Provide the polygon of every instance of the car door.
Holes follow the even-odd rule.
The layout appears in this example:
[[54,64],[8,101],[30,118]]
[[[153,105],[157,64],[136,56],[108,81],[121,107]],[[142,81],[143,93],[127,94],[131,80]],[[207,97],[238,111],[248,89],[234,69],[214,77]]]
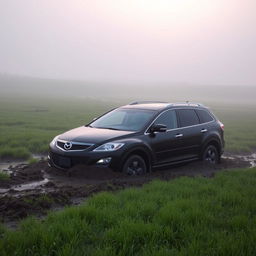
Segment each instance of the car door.
[[147,133],[148,138],[148,142],[150,145],[154,153],[156,159],[155,164],[158,165],[169,163],[176,160],[179,156],[180,152],[179,151],[181,147],[180,142],[180,137],[175,135],[177,135],[177,131],[176,130],[178,126],[176,114],[177,113],[173,110],[167,110],[162,113],[157,117],[152,125],[155,124],[162,124],[167,126],[167,131],[165,132]]
[[179,129],[177,131],[180,137],[180,145],[181,147],[179,151],[180,153],[180,157],[183,159],[188,159],[198,157],[203,136],[203,124],[200,124],[200,121],[197,114],[194,109],[178,109],[176,110],[178,121],[178,125]]

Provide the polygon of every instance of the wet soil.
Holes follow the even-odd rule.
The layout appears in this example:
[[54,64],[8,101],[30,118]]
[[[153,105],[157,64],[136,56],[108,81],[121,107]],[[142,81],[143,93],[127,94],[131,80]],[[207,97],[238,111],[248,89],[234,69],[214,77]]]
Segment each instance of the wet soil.
[[92,167],[80,165],[74,167],[67,172],[48,167],[46,160],[41,160],[37,163],[33,164],[20,164],[11,167],[7,170],[10,174],[10,180],[0,180],[0,221],[14,228],[18,221],[28,216],[33,215],[40,217],[47,213],[48,210],[61,208],[67,205],[74,205],[79,204],[91,195],[101,191],[114,191],[130,187],[137,187],[149,182],[154,179],[169,180],[182,176],[196,177],[195,176],[213,177],[215,173],[223,170],[235,168],[255,166],[256,160],[256,154],[245,156],[235,156],[227,153],[222,159],[220,164],[214,166],[203,163],[199,161],[183,165],[175,166],[159,169],[142,176],[128,176],[121,173],[115,172],[107,168]]

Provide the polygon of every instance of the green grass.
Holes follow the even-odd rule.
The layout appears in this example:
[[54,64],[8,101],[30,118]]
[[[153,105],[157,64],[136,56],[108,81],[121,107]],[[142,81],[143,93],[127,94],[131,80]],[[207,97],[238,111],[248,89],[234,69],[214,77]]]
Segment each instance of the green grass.
[[7,173],[0,171],[0,180],[9,180],[10,179],[10,175]]
[[220,104],[221,105],[216,105],[212,106],[212,109],[219,119],[224,123],[225,127],[225,136],[226,146],[225,150],[232,152],[248,152],[252,151],[256,149],[256,105],[236,105],[232,104],[228,105],[224,105]]
[[140,188],[127,189],[114,194],[105,192],[96,195],[80,206],[68,208],[60,212],[52,213],[43,221],[30,218],[22,222],[20,229],[12,231],[0,227],[0,256],[13,255],[36,256],[43,255],[70,255],[74,256],[85,255],[164,255],[203,255],[231,255],[235,256],[256,255],[256,172],[256,168],[223,172],[211,179],[199,177],[195,178],[180,178],[169,182],[155,181]]
[[25,203],[30,205],[34,207],[41,207],[41,205],[47,205],[49,206],[53,204],[54,202],[53,198],[52,198],[47,195],[44,194],[37,197],[28,198],[24,199],[24,201]]
[[29,159],[31,157],[31,153],[46,153],[50,142],[55,136],[68,130],[85,124],[92,120],[95,117],[103,113],[107,110],[113,108],[113,104],[100,102],[96,103],[88,100],[82,101],[71,101],[67,99],[59,99],[49,100],[37,98],[36,100],[28,99],[19,100],[14,98],[12,99],[1,99],[0,102],[0,157],[8,157]]
[[[53,137],[68,130],[82,125],[87,123],[97,116],[112,108],[127,103],[125,102],[106,102],[94,100],[82,99],[76,100],[65,98],[57,98],[47,99],[39,97],[35,99],[29,98],[20,98],[15,97],[11,98],[0,98],[0,157],[8,157],[29,159],[32,153],[47,153],[48,146]],[[248,106],[244,105],[239,106],[224,104],[216,104],[211,106],[214,112],[225,125],[226,150],[236,152],[250,151],[256,148],[256,130],[255,105]]]
[[29,157],[28,164],[34,164],[38,162],[39,160],[39,159],[31,157],[30,159]]

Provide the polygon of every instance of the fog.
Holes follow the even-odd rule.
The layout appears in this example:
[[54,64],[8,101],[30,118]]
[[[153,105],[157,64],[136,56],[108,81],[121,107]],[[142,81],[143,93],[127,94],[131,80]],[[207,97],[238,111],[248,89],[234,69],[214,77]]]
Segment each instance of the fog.
[[181,86],[185,89],[190,85],[198,85],[211,88],[215,85],[224,86],[236,85],[245,86],[256,86],[256,53],[255,49],[256,41],[256,0],[112,0],[71,0],[21,0],[0,0],[0,73],[45,78],[81,80],[98,83],[100,88],[107,87],[108,83],[116,84],[117,87],[127,88],[127,84],[140,85],[142,91],[148,86],[157,85],[166,86],[170,85]]
[[216,86],[207,86],[191,84],[168,83],[156,84],[130,84],[125,86],[122,82],[118,83],[114,83],[68,80],[46,79],[5,75],[0,75],[0,99],[9,99],[9,102],[17,101],[26,102],[31,100],[44,102],[46,100],[45,104],[47,105],[47,99],[53,100],[58,103],[80,101],[89,102],[112,102],[120,105],[134,101],[141,100],[155,100],[171,102],[185,102],[185,101],[202,103],[206,105],[241,105],[251,106],[255,109],[256,104],[255,100],[256,92],[256,86],[232,86],[228,85]]

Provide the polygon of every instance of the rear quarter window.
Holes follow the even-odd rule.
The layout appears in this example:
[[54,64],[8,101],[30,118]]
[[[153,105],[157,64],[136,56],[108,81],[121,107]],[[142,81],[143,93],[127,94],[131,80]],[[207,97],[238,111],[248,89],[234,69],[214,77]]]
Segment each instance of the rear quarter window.
[[196,110],[190,109],[178,109],[180,110],[176,110],[179,118],[179,125],[180,127],[184,127],[200,124],[198,116],[195,111]]
[[200,123],[206,123],[214,120],[212,116],[210,115],[208,111],[204,110],[196,110],[197,113],[199,117],[200,121]]

